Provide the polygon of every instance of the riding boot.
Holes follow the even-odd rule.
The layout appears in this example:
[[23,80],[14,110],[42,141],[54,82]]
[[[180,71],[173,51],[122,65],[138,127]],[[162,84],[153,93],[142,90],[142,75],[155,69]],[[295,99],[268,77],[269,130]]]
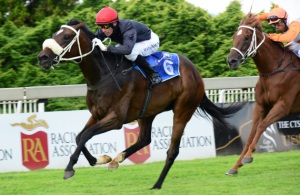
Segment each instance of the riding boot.
[[145,73],[147,78],[151,81],[152,85],[153,86],[154,86],[160,83],[162,80],[158,73],[152,68],[143,56],[139,55],[138,55],[137,59],[135,61],[136,65],[140,67]]

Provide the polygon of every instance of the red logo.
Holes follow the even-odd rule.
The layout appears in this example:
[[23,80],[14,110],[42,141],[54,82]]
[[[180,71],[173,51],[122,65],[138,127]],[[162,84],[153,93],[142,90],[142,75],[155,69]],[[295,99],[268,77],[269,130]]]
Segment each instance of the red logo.
[[[135,153],[128,157],[128,159],[132,161],[133,163],[137,164],[145,162],[149,157],[150,159],[150,147],[149,145],[141,149]],[[134,128],[126,128],[124,125],[125,140],[126,148],[130,147],[132,145],[137,141],[139,133],[139,128],[138,126]]]
[[24,166],[31,170],[34,170],[46,167],[49,163],[48,150],[48,146],[47,135],[45,132],[39,131],[31,135],[28,135],[21,132],[22,153],[22,161]]
[[[21,135],[22,157],[22,164],[26,167],[31,170],[34,170],[46,167],[49,163],[48,148],[48,144],[47,133],[43,131],[38,131],[30,135],[22,132],[21,131]],[[10,125],[15,126],[21,126],[26,132],[31,131],[32,131],[37,128],[41,128],[42,127],[46,129],[48,128],[48,126],[47,122],[41,119],[36,119],[36,115],[31,115],[33,116],[28,117],[26,123],[23,122],[19,123],[14,123]]]

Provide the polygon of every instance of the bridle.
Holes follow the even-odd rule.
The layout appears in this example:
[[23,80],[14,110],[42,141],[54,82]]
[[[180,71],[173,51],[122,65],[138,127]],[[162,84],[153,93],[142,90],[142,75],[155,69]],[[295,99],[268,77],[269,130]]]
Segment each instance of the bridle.
[[257,41],[256,30],[257,30],[256,28],[244,25],[240,25],[238,29],[242,28],[246,28],[252,30],[253,32],[252,36],[252,40],[250,44],[248,49],[247,50],[244,54],[238,49],[234,47],[231,48],[231,50],[234,50],[238,52],[242,57],[241,63],[243,63],[246,59],[250,57],[254,57],[256,55],[258,48],[262,45],[265,40],[265,35],[263,32],[263,38],[261,42],[257,45]]
[[[61,61],[73,61],[77,59],[81,59],[80,60],[79,62],[75,61],[75,62],[80,63],[82,60],[82,58],[92,53],[95,47],[95,42],[92,42],[92,49],[88,52],[84,54],[82,54],[79,37],[80,35],[80,28],[77,32],[73,27],[66,25],[62,25],[61,28],[67,28],[71,30],[76,34],[73,39],[66,47],[62,48],[53,38],[45,40],[43,44],[43,49],[45,49],[47,47],[53,51],[57,56],[54,60],[56,63],[57,64]],[[77,42],[78,48],[79,56],[77,56],[69,58],[63,58],[63,57],[68,51],[69,53],[71,49],[75,42]]]

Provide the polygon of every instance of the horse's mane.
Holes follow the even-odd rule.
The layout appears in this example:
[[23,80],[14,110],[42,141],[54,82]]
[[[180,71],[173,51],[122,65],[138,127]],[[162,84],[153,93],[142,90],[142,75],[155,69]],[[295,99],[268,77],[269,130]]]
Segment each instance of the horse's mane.
[[263,32],[262,29],[260,20],[255,17],[252,13],[248,13],[246,18],[241,21],[240,25],[244,25],[251,26],[257,29],[261,32]]
[[[85,25],[79,29],[83,30],[90,40],[91,40],[96,37],[94,33]],[[68,25],[70,26],[80,24],[81,22],[76,19],[72,19],[68,21],[67,24]]]

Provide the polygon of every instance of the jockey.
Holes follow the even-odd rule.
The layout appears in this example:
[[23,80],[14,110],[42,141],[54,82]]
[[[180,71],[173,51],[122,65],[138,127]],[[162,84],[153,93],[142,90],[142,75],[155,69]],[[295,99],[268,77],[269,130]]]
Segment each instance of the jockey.
[[268,36],[271,40],[279,42],[290,42],[289,44],[292,51],[300,58],[300,17],[296,19],[293,19],[289,17],[287,12],[282,8],[281,8],[277,5],[275,5],[273,9],[268,13],[262,13],[257,15],[256,17],[260,20],[266,20],[276,28],[276,29],[279,33],[268,34]]
[[[158,84],[162,80],[158,74],[149,64],[144,57],[148,56],[152,54],[158,50],[159,46],[159,37],[150,29],[145,25],[141,23],[135,21],[129,20],[120,20],[117,13],[114,9],[107,6],[108,7],[103,8],[97,13],[96,18],[95,24],[100,27],[96,33],[96,37],[100,39],[93,40],[98,45],[102,51],[107,51],[112,53],[125,55],[127,59],[134,62],[145,72],[147,77],[151,82],[153,86]],[[100,40],[103,40],[108,37],[118,45],[105,46]]]

